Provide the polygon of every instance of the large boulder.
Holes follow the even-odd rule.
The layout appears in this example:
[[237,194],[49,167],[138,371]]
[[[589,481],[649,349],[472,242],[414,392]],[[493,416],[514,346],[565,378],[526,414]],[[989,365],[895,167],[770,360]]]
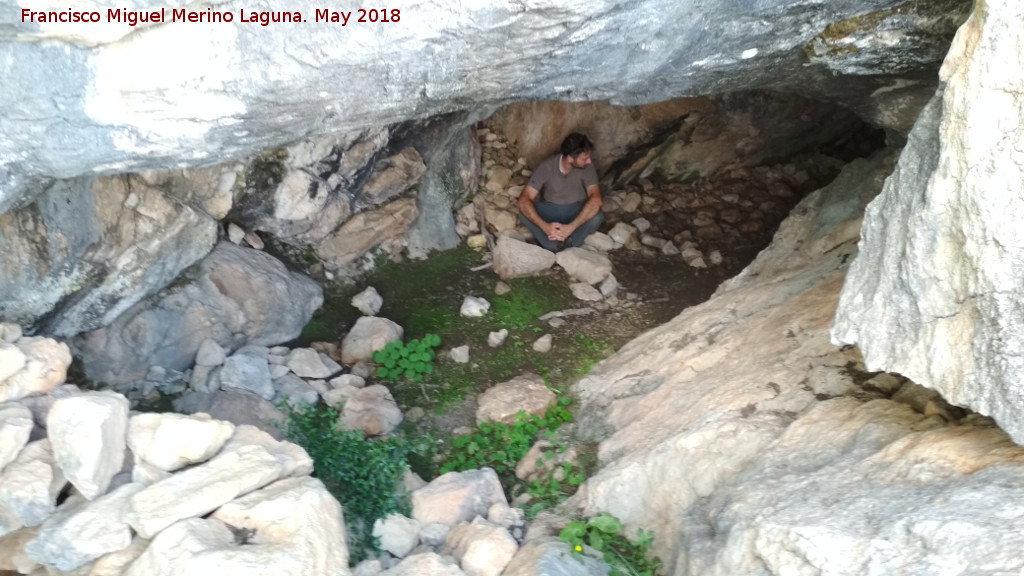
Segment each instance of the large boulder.
[[503,235],[498,241],[493,253],[494,270],[501,278],[506,279],[536,275],[551,268],[556,260],[555,254],[539,246],[520,241]]
[[486,517],[489,508],[496,503],[508,504],[496,472],[489,468],[462,472],[450,472],[438,477],[427,485],[414,491],[411,496],[412,506],[412,517],[424,526],[434,523],[439,523],[454,526],[461,522],[468,522],[479,516]]
[[342,341],[341,350],[341,361],[348,364],[372,360],[373,353],[384,349],[389,342],[401,341],[404,331],[401,326],[390,320],[377,317],[363,316],[358,319]]
[[172,413],[143,413],[131,417],[128,427],[127,443],[137,461],[142,460],[164,471],[172,472],[187,465],[202,462],[217,453],[234,432],[234,425],[229,422],[212,419],[208,414],[200,413],[190,416]]
[[1019,385],[1024,376],[1024,301],[1019,297],[1024,275],[1019,265],[1024,257],[1024,239],[1020,232],[1024,203],[1020,189],[1024,176],[1024,133],[1020,129],[1024,79],[1016,66],[1009,75],[996,63],[1019,62],[1024,54],[1024,38],[1017,32],[1024,24],[1024,12],[1016,1],[998,0],[980,5],[958,34],[940,74],[945,86],[922,113],[898,166],[880,196],[867,209],[860,252],[845,283],[832,336],[837,343],[855,343],[862,349],[868,369],[894,371],[941,392],[949,401],[994,417],[1019,442],[1024,442],[1024,390]]
[[169,291],[167,295],[150,303],[141,303],[128,310],[107,327],[84,334],[77,341],[86,371],[92,379],[114,385],[123,384],[143,378],[151,365],[182,371],[191,366],[203,341],[209,338],[224,347],[233,349],[245,344],[274,345],[297,337],[314,312],[323,303],[322,288],[308,277],[289,271],[281,262],[262,252],[222,242],[196,267],[194,280]]
[[54,456],[64,475],[86,499],[92,500],[106,492],[114,476],[122,469],[125,455],[129,405],[128,400],[123,396],[113,392],[106,391],[87,393],[57,400],[50,409],[46,418],[48,436],[52,446]]

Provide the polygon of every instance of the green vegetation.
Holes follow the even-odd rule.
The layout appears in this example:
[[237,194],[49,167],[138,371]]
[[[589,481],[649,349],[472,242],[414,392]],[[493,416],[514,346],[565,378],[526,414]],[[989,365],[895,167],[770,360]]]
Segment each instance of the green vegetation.
[[441,341],[439,336],[435,334],[426,334],[422,340],[412,339],[406,344],[397,341],[387,344],[385,348],[373,354],[373,359],[379,366],[377,374],[378,377],[394,381],[403,377],[421,383],[426,375],[432,374],[434,370],[433,363],[435,356],[433,348],[439,345]]
[[288,439],[302,446],[314,461],[314,474],[340,502],[344,511],[349,540],[350,559],[353,565],[377,551],[377,543],[371,532],[374,521],[394,512],[408,515],[411,511],[407,494],[400,494],[399,489],[409,455],[427,450],[428,441],[414,442],[403,438],[367,439],[362,431],[339,428],[339,414],[335,409],[323,405],[300,407],[284,404],[286,419],[283,428]]
[[610,576],[654,576],[661,565],[661,560],[657,557],[647,557],[653,541],[653,532],[638,529],[637,542],[632,542],[622,534],[623,527],[617,518],[609,514],[601,514],[591,518],[585,522],[571,522],[559,535],[560,540],[570,545],[574,554],[583,554],[583,546],[588,546],[601,553],[604,561],[611,567]]

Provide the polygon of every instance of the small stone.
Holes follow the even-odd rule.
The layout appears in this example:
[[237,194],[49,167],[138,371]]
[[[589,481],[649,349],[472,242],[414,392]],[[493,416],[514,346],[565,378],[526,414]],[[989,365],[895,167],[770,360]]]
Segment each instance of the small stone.
[[25,366],[27,359],[25,354],[21,349],[14,345],[0,342],[0,382],[17,373]]
[[494,290],[495,294],[500,296],[508,293],[511,291],[511,287],[506,282],[499,280],[496,284]]
[[462,346],[451,349],[450,356],[453,361],[457,363],[464,364],[469,362],[469,346],[467,345]]
[[570,289],[576,298],[582,301],[599,301],[603,299],[602,293],[600,291],[589,284],[582,282],[569,284]]
[[483,249],[487,247],[487,242],[486,237],[481,234],[476,234],[467,237],[466,242],[469,247],[475,249]]
[[402,422],[403,416],[390,392],[384,385],[373,385],[358,390],[348,398],[344,405],[341,421],[345,428],[356,430],[361,430],[368,436],[378,436],[388,434],[395,430]]
[[211,339],[204,339],[196,353],[195,364],[199,365],[212,367],[222,365],[225,361],[227,356],[224,348],[215,341]]
[[404,516],[400,514],[390,514],[382,519],[378,519],[374,522],[372,532],[373,536],[379,539],[380,548],[399,558],[405,557],[418,545],[421,526],[419,521]]
[[262,250],[264,247],[264,243],[262,239],[255,231],[249,231],[244,234],[243,239],[248,245],[254,249],[258,250]]
[[723,263],[723,258],[719,250],[714,250],[709,253],[709,260],[712,265],[719,265]]
[[269,368],[265,355],[261,357],[254,353],[249,353],[243,348],[227,359],[219,373],[220,388],[225,390],[238,389],[245,390],[256,394],[267,400],[274,399],[275,391],[271,383]]
[[401,340],[404,333],[402,327],[392,321],[383,318],[363,316],[358,319],[353,327],[343,340],[341,349],[342,363],[351,364],[362,361],[370,361],[374,352],[385,348],[388,343]]
[[293,406],[303,406],[314,405],[320,400],[320,396],[318,392],[304,380],[293,374],[288,374],[283,377],[272,382],[273,387],[276,391],[273,401],[276,405],[286,401]]
[[669,242],[661,238],[646,234],[641,237],[641,245],[648,246],[654,248],[658,250],[662,250]]
[[490,332],[488,336],[488,345],[493,348],[500,347],[505,341],[508,335],[508,329],[502,329],[495,332]]
[[578,281],[593,285],[603,281],[611,273],[612,263],[606,255],[581,248],[574,247],[563,250],[557,254],[556,261],[570,276]]
[[237,245],[240,245],[245,236],[245,230],[233,222],[228,224],[228,237],[231,242]]
[[365,387],[365,377],[351,373],[349,374],[344,374],[330,380],[329,382],[332,388],[339,388],[345,386],[349,386],[355,388],[361,388]]
[[360,361],[352,365],[350,369],[350,375],[358,376],[365,379],[374,375],[374,364],[366,361]]
[[407,411],[405,417],[407,421],[415,423],[422,419],[426,415],[425,411],[422,407],[416,406]]
[[47,432],[52,445],[54,458],[65,476],[85,498],[91,500],[105,493],[108,489],[114,476],[120,471],[123,465],[128,425],[129,403],[123,395],[108,391],[84,394],[56,400],[47,415]]
[[488,312],[490,305],[488,301],[480,297],[470,296],[466,296],[460,308],[460,315],[463,317],[481,317]]
[[517,413],[521,411],[541,417],[556,401],[556,394],[549,390],[540,376],[532,373],[524,373],[514,378],[491,387],[478,397],[476,419],[478,424],[490,421],[513,425]]
[[286,362],[287,367],[298,376],[304,378],[326,378],[333,373],[322,361],[319,353],[310,348],[296,348],[289,353]]
[[639,207],[642,201],[641,195],[637,192],[630,192],[621,199],[621,209],[623,212],[630,213],[635,212]]
[[645,218],[641,217],[636,219],[631,222],[636,229],[638,233],[643,234],[650,229],[651,223]]
[[550,327],[555,328],[560,328],[564,326],[566,322],[563,318],[559,317],[553,317],[548,322]]
[[610,274],[599,286],[599,290],[601,295],[607,298],[612,296],[617,292],[619,285],[615,276]]
[[20,325],[11,323],[4,323],[0,322],[0,342],[12,344],[22,337],[23,334]]
[[619,221],[608,233],[609,237],[617,243],[625,246],[631,237],[635,239],[637,232],[633,226]]
[[675,256],[680,254],[679,249],[671,242],[666,242],[664,246],[661,249],[662,254],[668,256]]
[[373,286],[369,286],[351,298],[350,304],[357,309],[363,314],[367,316],[375,316],[381,309],[383,302],[382,298]]
[[616,242],[607,234],[600,232],[594,232],[586,237],[584,241],[584,247],[590,248],[602,252],[607,252],[616,249]]
[[550,351],[552,347],[552,343],[553,337],[551,334],[547,334],[537,339],[534,343],[532,347],[534,351],[541,353],[546,353]]
[[292,371],[285,365],[281,364],[270,364],[269,368],[270,372],[270,377],[273,381],[283,377]]

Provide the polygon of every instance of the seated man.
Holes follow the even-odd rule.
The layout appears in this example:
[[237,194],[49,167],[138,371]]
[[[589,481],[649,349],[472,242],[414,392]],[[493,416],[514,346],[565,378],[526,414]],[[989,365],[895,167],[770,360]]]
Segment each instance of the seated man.
[[591,162],[592,143],[584,134],[572,133],[565,138],[561,145],[561,154],[556,154],[541,162],[534,172],[518,200],[521,221],[532,233],[542,247],[554,252],[573,246],[581,246],[586,236],[595,231],[605,218],[601,212],[602,200],[596,171]]

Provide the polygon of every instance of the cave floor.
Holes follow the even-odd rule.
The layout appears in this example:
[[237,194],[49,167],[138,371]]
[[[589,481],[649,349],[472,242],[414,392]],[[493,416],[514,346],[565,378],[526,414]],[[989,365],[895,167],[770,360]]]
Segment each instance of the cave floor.
[[[707,300],[721,282],[737,274],[757,253],[756,247],[743,247],[723,255],[723,263],[703,269],[692,268],[679,257],[645,254],[621,249],[608,253],[619,288],[614,297],[598,303],[576,301],[568,286],[573,281],[557,266],[545,275],[508,281],[512,291],[500,296],[494,292],[500,278],[486,265],[485,254],[464,246],[423,259],[383,263],[353,285],[327,287],[324,305],[307,327],[298,344],[325,341],[339,343],[360,313],[348,303],[352,295],[372,285],[385,300],[379,316],[395,321],[404,328],[406,341],[433,333],[441,337],[433,372],[420,383],[410,380],[386,381],[371,377],[371,383],[387,384],[407,417],[409,429],[445,436],[475,424],[476,396],[488,388],[528,371],[544,376],[549,387],[567,393],[571,384],[600,361],[647,329],[663,324],[686,308]],[[492,306],[482,318],[464,318],[459,315],[460,304],[467,295],[484,297]],[[451,360],[448,351],[463,344],[470,347],[470,361],[462,365]],[[507,340],[499,349],[487,346],[488,333],[502,329],[510,331]],[[535,352],[532,343],[547,333],[553,335],[552,349],[546,353]],[[545,321],[538,318],[554,311],[570,312],[559,319]],[[589,308],[592,312],[575,316],[572,311]]]

